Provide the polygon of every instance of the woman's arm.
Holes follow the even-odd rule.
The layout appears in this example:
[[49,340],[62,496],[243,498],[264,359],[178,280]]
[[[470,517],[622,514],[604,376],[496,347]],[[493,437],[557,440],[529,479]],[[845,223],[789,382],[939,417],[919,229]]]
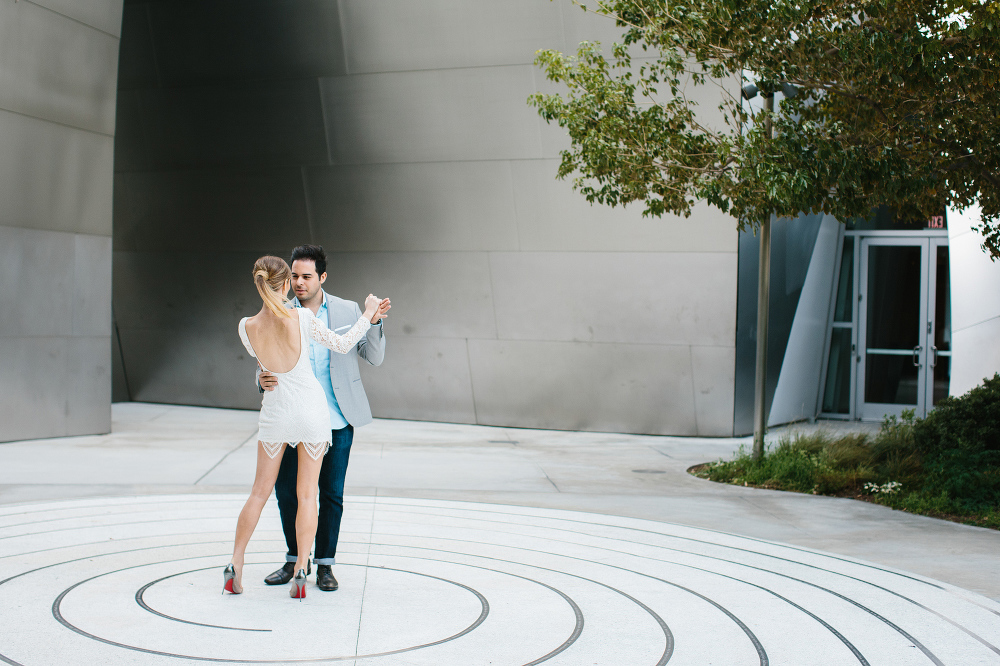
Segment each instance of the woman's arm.
[[357,343],[367,332],[371,327],[371,320],[378,312],[381,300],[370,294],[366,300],[366,310],[355,324],[343,335],[339,335],[328,329],[324,323],[314,316],[306,309],[310,316],[309,327],[309,337],[335,352],[345,354],[352,350]]

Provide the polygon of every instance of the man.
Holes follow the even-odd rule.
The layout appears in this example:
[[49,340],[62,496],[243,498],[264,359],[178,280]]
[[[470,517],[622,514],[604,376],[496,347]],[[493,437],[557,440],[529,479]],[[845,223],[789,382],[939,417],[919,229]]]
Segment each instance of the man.
[[[317,588],[326,591],[337,590],[339,585],[332,571],[335,559],[343,511],[343,497],[346,473],[355,428],[372,422],[370,407],[360,378],[358,357],[377,367],[383,362],[385,345],[381,315],[376,314],[367,335],[358,342],[353,352],[346,354],[334,354],[318,343],[311,341],[309,352],[313,371],[326,394],[332,428],[330,448],[323,460],[319,478],[319,509],[314,556]],[[334,332],[343,333],[361,317],[361,310],[356,303],[327,294],[321,287],[326,280],[326,255],[321,246],[304,245],[294,249],[291,256],[293,302],[295,306],[308,308]],[[272,585],[286,584],[292,577],[297,554],[295,519],[297,508],[296,486],[297,452],[288,446],[283,456],[275,486],[282,526],[288,549],[285,565],[265,578],[265,583]],[[272,373],[259,371],[258,383],[262,390],[274,390],[279,381]]]

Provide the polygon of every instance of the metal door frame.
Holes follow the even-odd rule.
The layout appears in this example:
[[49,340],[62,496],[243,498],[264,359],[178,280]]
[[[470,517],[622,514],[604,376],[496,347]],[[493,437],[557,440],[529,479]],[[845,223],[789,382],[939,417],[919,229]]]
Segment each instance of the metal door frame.
[[[858,420],[881,420],[886,414],[900,416],[904,409],[915,409],[918,417],[926,414],[928,340],[924,323],[930,321],[928,308],[930,287],[929,283],[930,251],[932,239],[926,236],[893,237],[885,236],[864,236],[859,239],[855,285],[858,296],[855,303],[856,329],[856,359],[854,415]],[[916,405],[903,405],[888,403],[869,403],[865,401],[865,382],[866,376],[868,316],[868,286],[869,248],[879,246],[905,246],[921,248],[921,270],[918,299],[920,310],[918,320],[920,328],[917,333],[917,340],[921,343],[912,352],[913,361],[918,367]],[[890,355],[911,356],[910,351],[893,349]]]

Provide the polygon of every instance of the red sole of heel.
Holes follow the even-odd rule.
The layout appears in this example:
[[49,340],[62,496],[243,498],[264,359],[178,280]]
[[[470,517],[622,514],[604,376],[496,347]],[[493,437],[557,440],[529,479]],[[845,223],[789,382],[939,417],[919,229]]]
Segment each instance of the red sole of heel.
[[224,592],[234,593],[233,587],[234,581],[233,579],[226,579],[224,586]]

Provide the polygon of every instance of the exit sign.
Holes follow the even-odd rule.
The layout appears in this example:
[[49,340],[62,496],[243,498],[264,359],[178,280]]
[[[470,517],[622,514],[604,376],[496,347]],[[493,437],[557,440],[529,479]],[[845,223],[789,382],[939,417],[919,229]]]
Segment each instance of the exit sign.
[[929,218],[927,226],[932,229],[945,229],[945,219],[943,215],[939,216],[933,216]]

